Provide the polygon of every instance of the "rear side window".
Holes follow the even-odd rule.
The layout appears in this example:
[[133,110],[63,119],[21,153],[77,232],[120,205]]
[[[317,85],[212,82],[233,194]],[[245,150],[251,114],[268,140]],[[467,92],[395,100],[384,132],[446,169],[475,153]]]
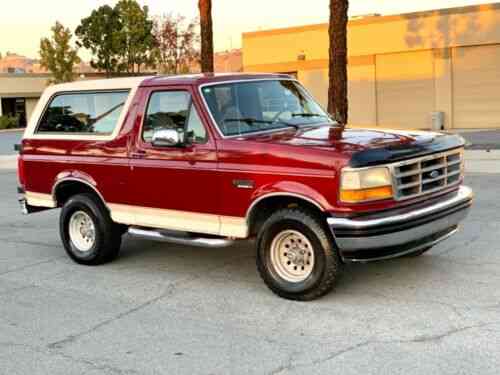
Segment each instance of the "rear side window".
[[112,134],[118,124],[119,119],[129,94],[127,90],[118,92],[113,92],[60,94],[53,98],[45,112],[37,129],[37,133],[62,133],[100,135],[108,135]]

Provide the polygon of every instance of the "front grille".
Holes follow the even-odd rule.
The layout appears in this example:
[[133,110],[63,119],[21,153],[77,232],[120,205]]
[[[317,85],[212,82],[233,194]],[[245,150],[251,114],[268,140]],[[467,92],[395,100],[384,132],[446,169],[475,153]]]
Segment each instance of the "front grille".
[[463,176],[464,165],[463,154],[463,149],[460,149],[431,155],[393,164],[391,166],[394,182],[394,191],[396,200],[405,200],[436,192],[452,186],[460,184]]

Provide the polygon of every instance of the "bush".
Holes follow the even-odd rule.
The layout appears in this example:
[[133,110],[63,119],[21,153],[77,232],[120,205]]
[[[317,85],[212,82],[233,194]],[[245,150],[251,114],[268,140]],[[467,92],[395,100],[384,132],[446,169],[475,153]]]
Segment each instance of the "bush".
[[17,128],[19,123],[19,120],[17,116],[0,116],[0,130],[7,129]]

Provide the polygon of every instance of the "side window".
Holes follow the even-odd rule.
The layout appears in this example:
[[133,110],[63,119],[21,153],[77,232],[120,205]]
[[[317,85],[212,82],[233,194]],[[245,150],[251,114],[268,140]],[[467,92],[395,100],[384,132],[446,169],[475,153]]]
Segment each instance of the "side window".
[[191,138],[194,143],[205,143],[207,139],[206,131],[202,122],[194,106],[191,105],[191,98],[189,93],[184,91],[168,91],[166,92],[156,92],[151,95],[148,105],[142,136],[145,142],[151,142],[153,137],[153,133],[160,129],[170,129],[185,130],[192,133],[190,134]]
[[149,102],[145,121],[143,129],[143,140],[151,143],[154,131],[161,129],[177,129],[181,130],[185,128],[189,110],[190,102],[190,95],[184,91],[172,91],[168,92],[156,92],[151,95]]
[[192,140],[192,142],[198,144],[202,144],[206,143],[208,139],[207,136],[206,130],[204,126],[194,105],[192,105],[191,108],[188,124],[186,129],[188,133],[191,132],[190,136]]
[[103,92],[101,93],[88,93],[62,94],[58,95],[51,101],[38,126],[36,133],[62,133],[100,135],[108,135],[112,134],[118,124],[119,119],[129,94],[128,92]]

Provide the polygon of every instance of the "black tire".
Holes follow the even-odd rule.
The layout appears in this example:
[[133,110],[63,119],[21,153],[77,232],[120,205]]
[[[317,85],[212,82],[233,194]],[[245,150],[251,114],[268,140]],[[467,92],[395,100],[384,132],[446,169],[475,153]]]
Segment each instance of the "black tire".
[[[60,216],[60,235],[67,254],[77,263],[85,265],[100,265],[111,261],[117,257],[119,253],[121,245],[122,230],[121,226],[113,222],[107,210],[99,199],[91,194],[78,194],[68,199],[62,209]],[[77,246],[73,242],[69,233],[70,232],[69,225],[72,216],[78,212],[84,212],[91,220],[94,226],[95,239],[91,248],[87,251],[83,252],[78,250]]]
[[409,254],[408,254],[403,257],[412,258],[413,258],[421,256],[426,253],[432,249],[432,246]]
[[[257,267],[261,277],[270,290],[282,298],[301,301],[310,301],[323,296],[333,289],[340,274],[342,265],[332,237],[322,220],[312,212],[299,208],[279,210],[269,217],[263,225],[257,237]],[[297,231],[311,243],[314,253],[314,259],[312,270],[305,280],[297,282],[291,282],[280,276],[272,261],[271,248],[274,239],[287,230]]]

